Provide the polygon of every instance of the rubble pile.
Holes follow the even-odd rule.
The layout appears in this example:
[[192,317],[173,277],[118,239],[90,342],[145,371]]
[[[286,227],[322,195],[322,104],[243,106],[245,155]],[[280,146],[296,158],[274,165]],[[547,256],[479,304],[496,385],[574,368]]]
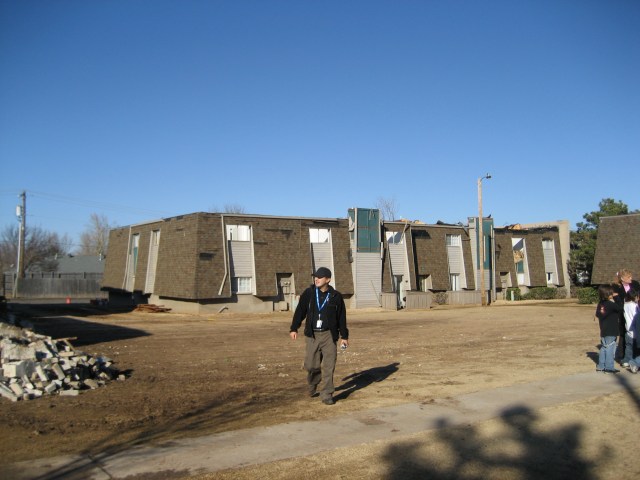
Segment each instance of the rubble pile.
[[13,401],[33,399],[46,395],[78,395],[81,390],[95,389],[114,379],[124,380],[124,375],[119,375],[109,358],[92,356],[79,351],[75,351],[69,339],[53,339],[47,336],[37,334],[30,330],[0,322],[0,355],[1,359],[0,380],[0,395]]

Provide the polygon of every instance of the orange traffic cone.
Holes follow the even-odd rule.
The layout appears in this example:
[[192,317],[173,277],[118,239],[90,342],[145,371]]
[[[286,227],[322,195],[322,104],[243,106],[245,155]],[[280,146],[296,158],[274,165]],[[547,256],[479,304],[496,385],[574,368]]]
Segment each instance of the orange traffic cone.
[[71,302],[71,301],[70,297],[67,297],[66,300],[66,304],[70,304]]

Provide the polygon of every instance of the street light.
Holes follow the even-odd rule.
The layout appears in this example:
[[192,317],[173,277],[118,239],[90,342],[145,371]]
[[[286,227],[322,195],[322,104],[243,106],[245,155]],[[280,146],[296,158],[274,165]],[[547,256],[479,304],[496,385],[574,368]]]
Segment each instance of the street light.
[[485,290],[484,265],[485,257],[485,245],[483,233],[483,222],[482,199],[482,180],[491,178],[491,175],[487,173],[485,176],[478,178],[477,184],[478,186],[478,199],[479,221],[478,229],[479,255],[479,268],[480,284],[481,302],[482,306],[487,306],[487,300]]

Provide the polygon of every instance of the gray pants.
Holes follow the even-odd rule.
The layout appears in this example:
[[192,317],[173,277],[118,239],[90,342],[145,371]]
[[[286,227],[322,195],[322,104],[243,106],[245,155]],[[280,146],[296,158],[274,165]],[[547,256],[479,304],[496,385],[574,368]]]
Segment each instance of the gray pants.
[[307,378],[308,384],[311,386],[319,387],[319,392],[322,399],[330,398],[335,391],[333,379],[337,356],[337,349],[336,342],[334,342],[330,331],[324,332],[314,332],[316,338],[305,337],[306,341],[306,352],[304,366],[308,373]]

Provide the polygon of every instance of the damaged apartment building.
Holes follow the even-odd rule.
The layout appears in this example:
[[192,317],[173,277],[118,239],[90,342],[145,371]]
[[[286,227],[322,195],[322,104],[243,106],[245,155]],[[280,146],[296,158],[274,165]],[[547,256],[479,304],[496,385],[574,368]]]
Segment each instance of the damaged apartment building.
[[113,229],[110,234],[102,288],[109,292],[110,301],[161,304],[179,312],[195,313],[284,311],[294,309],[303,290],[312,284],[312,272],[322,265],[333,272],[332,285],[343,294],[348,308],[429,308],[432,293],[443,292],[450,304],[481,303],[479,274],[483,270],[485,295],[488,301],[503,298],[508,288],[517,287],[523,290],[541,286],[564,287],[567,278],[566,265],[569,232],[566,222],[529,226],[494,227],[492,218],[484,218],[482,231],[485,242],[484,264],[479,263],[477,218],[470,217],[467,225],[402,221],[382,221],[378,209],[352,208],[346,218],[311,218],[218,213],[194,213]]

